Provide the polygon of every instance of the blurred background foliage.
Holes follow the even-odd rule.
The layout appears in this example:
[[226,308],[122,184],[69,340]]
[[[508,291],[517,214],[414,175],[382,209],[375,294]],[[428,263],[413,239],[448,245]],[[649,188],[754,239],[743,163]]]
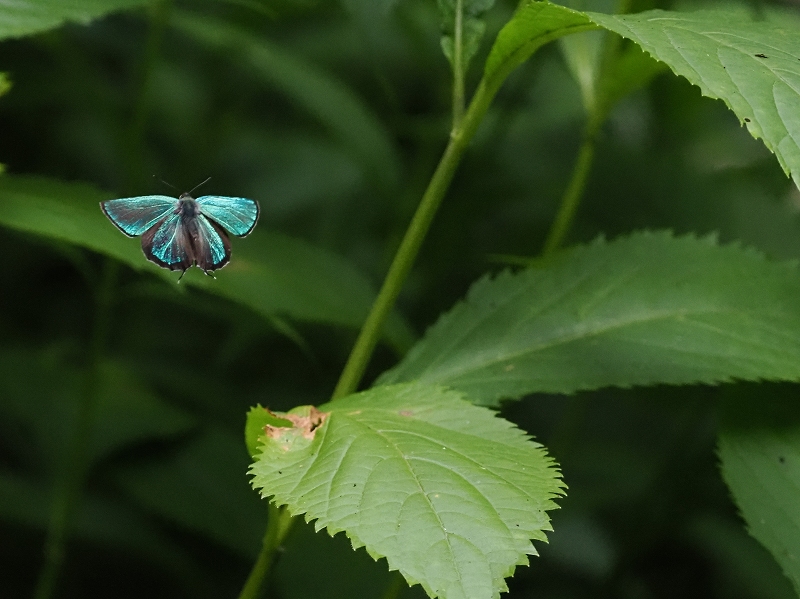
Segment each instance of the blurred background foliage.
[[[451,75],[440,45],[441,19],[434,0],[175,0],[0,44],[0,67],[13,86],[0,100],[0,159],[8,173],[90,183],[116,197],[166,192],[154,174],[185,190],[212,175],[205,193],[253,197],[262,205],[259,228],[290,235],[345,258],[377,287],[446,143],[450,125]],[[327,401],[357,331],[340,326],[271,320],[228,300],[113,264],[96,254],[10,229],[2,229],[0,255],[5,256],[0,296],[0,597],[30,597],[38,574],[53,492],[87,384],[96,386],[99,403],[89,450],[92,462],[72,526],[58,597],[235,597],[242,586],[263,535],[266,506],[249,487],[242,431],[246,410],[257,403],[279,410]],[[774,598],[795,596],[773,560],[745,531],[718,471],[715,447],[718,420],[729,402],[792,401],[797,385],[738,384],[725,386],[607,390],[570,396],[536,396],[505,406],[503,413],[546,445],[561,464],[570,493],[554,516],[551,543],[510,581],[510,597],[693,597]],[[571,244],[645,228],[718,234],[723,241],[740,240],[780,259],[800,257],[800,195],[762,144],[752,139],[721,102],[709,101],[684,80],[663,74],[616,106],[601,131],[597,155],[570,240]],[[585,119],[581,93],[555,43],[513,74],[494,102],[441,208],[398,307],[413,329],[420,334],[483,273],[500,269],[507,257],[538,255],[572,168]],[[274,597],[381,597],[394,583],[383,563],[303,524],[294,530],[279,561],[272,589]],[[504,0],[486,14],[486,33],[466,81],[470,91],[490,42],[515,8],[514,0]],[[370,380],[397,360],[396,350],[383,346],[370,367]],[[643,0],[631,9],[687,7]],[[400,596],[422,596],[418,586]]]

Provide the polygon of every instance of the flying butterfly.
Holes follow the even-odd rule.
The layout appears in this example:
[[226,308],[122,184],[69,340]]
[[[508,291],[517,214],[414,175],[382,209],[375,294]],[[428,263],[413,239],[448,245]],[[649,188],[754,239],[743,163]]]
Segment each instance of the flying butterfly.
[[197,265],[206,275],[225,266],[230,261],[231,249],[228,233],[240,237],[248,235],[255,227],[259,214],[259,206],[256,201],[245,198],[218,196],[203,196],[196,199],[190,195],[199,185],[191,191],[182,193],[178,199],[160,195],[141,196],[104,201],[100,203],[101,209],[114,225],[129,237],[142,236],[142,249],[147,259],[164,268],[182,271],[181,278],[187,269]]

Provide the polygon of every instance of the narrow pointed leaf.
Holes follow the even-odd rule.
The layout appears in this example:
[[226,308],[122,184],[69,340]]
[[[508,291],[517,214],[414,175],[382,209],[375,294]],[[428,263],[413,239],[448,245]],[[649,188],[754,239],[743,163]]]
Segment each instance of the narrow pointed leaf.
[[457,388],[477,403],[491,405],[503,398],[514,398],[534,392],[568,393],[607,386],[714,383],[738,379],[800,380],[800,274],[795,264],[772,264],[757,252],[734,246],[719,247],[713,238],[673,237],[667,233],[640,233],[611,242],[599,241],[563,254],[545,266],[483,279],[474,285],[465,300],[440,319],[399,365],[378,380],[383,384],[414,380]]
[[147,5],[148,0],[3,0],[0,4],[0,40],[29,35],[57,27],[68,21],[85,24],[110,12]]
[[333,535],[343,530],[356,547],[364,546],[374,558],[386,557],[390,568],[399,570],[410,584],[420,583],[430,596],[451,599],[494,599],[507,589],[503,580],[535,553],[531,539],[543,540],[550,527],[546,511],[555,507],[552,501],[563,488],[558,472],[539,444],[530,441],[523,432],[486,409],[468,404],[457,392],[414,384],[376,388],[299,414],[286,414],[296,422],[295,427],[267,427],[259,456],[251,468],[254,486],[278,505],[287,505],[292,514],[301,514]]

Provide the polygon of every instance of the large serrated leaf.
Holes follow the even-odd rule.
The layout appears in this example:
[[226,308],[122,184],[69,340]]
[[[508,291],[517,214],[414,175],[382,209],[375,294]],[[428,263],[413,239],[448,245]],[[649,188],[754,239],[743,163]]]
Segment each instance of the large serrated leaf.
[[542,448],[510,423],[498,418],[489,410],[472,406],[453,391],[413,384],[378,388],[333,402],[305,417],[286,415],[298,422],[295,428],[268,427],[258,458],[251,468],[254,486],[277,503],[334,534],[344,530],[356,547],[364,546],[374,558],[386,557],[390,568],[399,570],[410,584],[420,583],[430,596],[451,599],[492,599],[507,589],[503,579],[513,573],[516,565],[527,563],[527,555],[536,555],[531,539],[545,540],[545,531],[550,529],[546,511],[556,507],[552,500],[563,488],[558,472]]
[[797,558],[800,554],[800,503],[797,498],[800,487],[800,411],[797,406],[795,389],[790,389],[787,397],[773,396],[766,402],[753,402],[754,397],[741,397],[745,401],[726,402],[724,409],[724,423],[719,438],[719,452],[722,474],[747,524],[749,532],[770,551],[794,586],[796,592],[800,593],[800,565]]
[[602,240],[567,252],[542,268],[532,268],[516,273],[507,272],[476,282],[466,299],[438,321],[398,366],[378,379],[383,384],[415,380],[428,384],[446,385],[465,392],[474,402],[487,405],[533,392],[567,393],[613,385],[715,383],[736,379],[800,380],[800,273],[794,264],[773,264],[757,252],[734,246],[719,247],[713,238],[673,237],[667,233],[640,233],[608,243]]
[[800,28],[800,19],[790,19],[784,22],[754,21],[739,13],[726,11],[702,11],[690,13],[679,13],[656,10],[633,15],[615,16],[589,13],[589,17],[598,24],[636,42],[657,59],[665,63],[675,72],[699,87],[704,95],[723,100],[746,126],[754,137],[763,139],[766,146],[775,154],[784,169],[800,187]]
[[0,40],[8,38],[21,37],[57,27],[67,21],[71,21],[85,24],[110,12],[142,6],[148,3],[148,0],[3,0],[0,4]]
[[[234,241],[233,258],[229,266],[216,274],[216,280],[189,271],[182,282],[239,302],[267,317],[282,313],[296,319],[356,327],[361,325],[374,296],[369,282],[342,259],[295,239],[267,230],[269,224],[262,222],[254,233],[246,239]],[[175,280],[175,274],[158,267],[144,259],[139,240],[125,237],[102,214],[98,204],[110,196],[90,186],[36,178],[3,176],[0,180],[0,225],[44,236],[50,239],[79,245],[112,257],[134,268]],[[407,329],[396,316],[387,328],[387,336],[400,346],[408,339]]]

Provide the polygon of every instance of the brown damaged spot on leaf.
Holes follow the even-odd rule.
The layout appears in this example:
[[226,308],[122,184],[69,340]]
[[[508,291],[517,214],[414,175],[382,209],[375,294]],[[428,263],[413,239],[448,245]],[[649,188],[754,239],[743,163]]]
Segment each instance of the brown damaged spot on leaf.
[[411,410],[401,410],[400,412],[399,410],[399,415],[402,416],[410,417],[414,415],[414,412]]
[[[322,425],[329,415],[329,412],[322,412],[312,405],[306,415],[286,413],[278,415],[270,411],[271,414],[281,419],[290,421],[292,425],[291,429],[299,433],[304,437],[312,440],[318,427]],[[264,431],[267,436],[273,439],[277,439],[282,435],[286,433],[288,427],[282,427],[267,424],[264,428]]]

